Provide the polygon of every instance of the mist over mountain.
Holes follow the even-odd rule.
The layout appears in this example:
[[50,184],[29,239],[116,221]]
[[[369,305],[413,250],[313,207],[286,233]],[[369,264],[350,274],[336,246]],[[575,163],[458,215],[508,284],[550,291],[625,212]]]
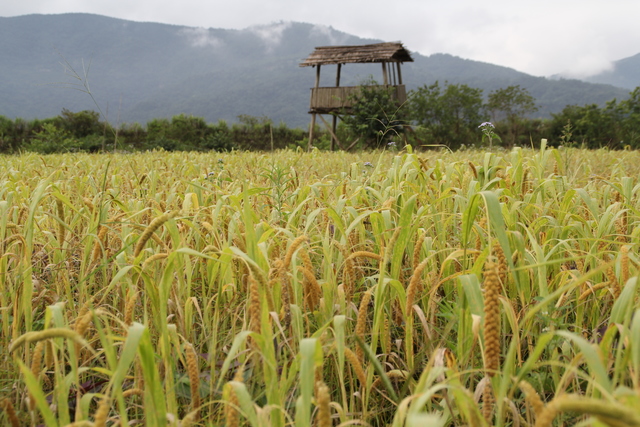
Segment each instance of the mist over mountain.
[[[73,111],[101,109],[112,124],[138,122],[143,124],[154,118],[170,117],[183,113],[205,118],[208,122],[237,121],[238,115],[267,116],[276,123],[283,122],[292,127],[308,127],[309,90],[315,82],[315,69],[300,68],[299,63],[311,53],[316,46],[369,44],[381,41],[356,37],[326,26],[292,22],[281,22],[239,30],[198,28],[146,22],[136,22],[88,14],[62,14],[58,15],[30,15],[0,19],[0,114],[10,118],[44,118],[56,116],[65,108]],[[614,98],[626,99],[630,87],[613,87],[610,80],[593,83],[575,80],[536,77],[505,67],[464,59],[446,54],[421,55],[413,53],[414,62],[402,65],[403,79],[409,90],[436,82],[460,83],[483,89],[485,96],[492,90],[518,84],[527,89],[537,100],[541,118],[560,111],[567,105],[603,104]],[[341,85],[357,84],[370,76],[381,81],[380,64],[348,64],[342,68]],[[322,67],[322,85],[334,85],[335,66]]]
[[639,86],[640,86],[640,52],[639,54],[613,62],[611,69],[602,72],[592,76],[585,78],[586,81],[594,83],[613,85],[632,90]]

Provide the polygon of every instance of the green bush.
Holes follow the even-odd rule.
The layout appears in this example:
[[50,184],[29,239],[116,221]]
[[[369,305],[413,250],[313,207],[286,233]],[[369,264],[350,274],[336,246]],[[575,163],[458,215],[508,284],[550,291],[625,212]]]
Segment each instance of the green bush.
[[360,94],[349,96],[353,106],[344,112],[341,118],[347,130],[355,136],[364,138],[363,146],[367,148],[378,148],[385,145],[389,140],[396,137],[403,132],[403,126],[405,122],[402,107],[398,105],[393,96],[394,88],[381,86],[374,79],[370,79],[361,84]]

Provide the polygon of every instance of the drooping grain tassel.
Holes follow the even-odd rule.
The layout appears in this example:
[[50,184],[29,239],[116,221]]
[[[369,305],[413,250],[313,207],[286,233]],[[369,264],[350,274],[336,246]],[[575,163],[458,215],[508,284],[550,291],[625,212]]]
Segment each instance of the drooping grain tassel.
[[35,378],[38,379],[42,370],[42,364],[43,356],[45,348],[45,341],[39,341],[35,346],[31,361],[31,371]]
[[[88,311],[77,319],[74,329],[79,336],[83,338],[91,323],[93,318],[93,311]],[[79,357],[81,346],[77,341],[75,347],[76,357],[80,358]]]
[[153,263],[160,260],[165,259],[168,257],[168,253],[164,252],[162,252],[154,254],[146,259],[145,260],[142,265],[142,269],[145,270]]
[[[45,341],[40,341],[36,344],[31,360],[31,371],[35,378],[39,380],[42,367],[42,361],[45,345]],[[34,397],[29,392],[29,410],[33,412],[36,408],[36,403]]]
[[580,272],[584,272],[584,261],[580,256],[579,254],[581,251],[578,241],[576,241],[574,245],[576,250],[575,253],[575,257],[576,257],[575,261],[576,265],[576,270]]
[[179,427],[190,427],[198,421],[199,415],[199,411],[197,412],[192,411],[185,415],[183,419],[180,422]]
[[555,404],[555,399],[543,406],[543,409],[539,415],[537,415],[534,427],[551,427],[554,419],[558,414],[558,410]]
[[200,394],[199,389],[200,373],[198,365],[198,357],[192,344],[186,342],[185,346],[187,370],[190,383],[191,401],[192,405],[191,409],[195,414],[195,420],[199,420]]
[[483,417],[489,425],[493,425],[492,421],[492,417],[495,404],[495,398],[491,381],[490,377],[485,377],[486,382],[485,383],[483,392],[482,397],[483,401],[482,410]]
[[103,248],[106,247],[106,238],[108,230],[108,227],[104,226],[105,225],[100,225],[98,234],[93,247],[91,257],[91,262],[93,263],[97,262],[100,257],[102,256],[103,252]]
[[[355,335],[360,338],[362,342],[366,342],[365,338],[367,322],[368,307],[371,300],[372,294],[370,290],[363,294],[360,304],[358,312],[355,330]],[[356,354],[361,363],[363,362],[363,350],[359,345],[356,350]]]
[[44,368],[45,370],[52,366],[53,366],[55,358],[54,351],[55,351],[52,343],[50,342],[45,342],[44,361]]
[[420,262],[421,257],[421,253],[422,247],[426,238],[426,233],[423,229],[415,243],[412,256],[412,265],[414,269],[416,269]]
[[506,257],[501,245],[497,241],[493,247],[493,252],[498,262],[497,269],[498,267],[498,277],[501,283],[504,287],[506,284],[507,277],[508,271],[508,266]]
[[[268,283],[264,272],[254,263],[247,262],[240,265],[246,266],[249,273],[251,275],[258,281],[260,285],[268,289],[266,285],[271,284],[271,280],[277,280],[277,275],[279,272],[283,261],[278,259],[274,261],[274,266],[269,272],[269,281]],[[273,276],[271,275],[273,271]],[[270,311],[272,308],[270,306]]]
[[343,272],[343,286],[344,290],[345,298],[348,304],[350,302],[355,288],[355,268],[353,259],[347,258],[345,260]]
[[84,199],[83,197],[83,202],[85,205],[90,211],[92,214],[95,210],[95,207],[91,199],[86,197]]
[[541,399],[539,395],[533,387],[526,381],[522,380],[519,384],[519,387],[525,395],[526,401],[532,409],[536,420],[539,418],[544,410],[544,403]]
[[207,230],[210,234],[215,235],[215,230],[212,224],[206,221],[202,221],[201,225]]
[[402,231],[402,227],[396,227],[393,234],[389,240],[385,249],[384,257],[383,262],[385,266],[390,262],[397,241],[399,237],[400,232]]
[[0,406],[7,416],[7,420],[11,423],[11,427],[19,427],[20,423],[15,411],[14,407],[11,401],[7,398],[4,398],[0,404]]
[[284,267],[284,262],[281,260],[276,260],[274,263],[275,274],[273,280],[269,281],[274,284],[280,281],[280,295],[282,303],[279,315],[281,323],[285,329],[290,325],[291,315],[291,295],[287,271]]
[[288,270],[290,266],[294,253],[298,250],[301,245],[307,241],[307,237],[305,235],[301,235],[292,242],[285,255],[283,266],[283,270]]
[[476,180],[478,179],[478,174],[477,169],[473,162],[469,161],[468,160],[468,164],[473,175]]
[[291,318],[291,307],[292,297],[289,282],[288,271],[290,267],[294,253],[299,249],[301,245],[307,241],[307,237],[305,235],[301,235],[292,242],[286,253],[281,265],[277,267],[281,285],[281,295],[283,304],[281,310],[280,316],[282,324],[285,329],[290,326]]
[[627,281],[628,281],[630,276],[629,269],[629,251],[630,249],[628,245],[623,245],[620,250],[620,254],[621,258],[620,262],[621,268],[621,282],[622,286],[626,285]]
[[299,269],[302,273],[304,278],[303,283],[303,288],[304,302],[307,309],[312,311],[318,307],[322,293],[321,287],[317,281],[313,272],[306,267],[302,265]]
[[128,290],[127,295],[125,306],[124,315],[124,323],[126,326],[130,326],[133,324],[134,312],[138,297],[138,293],[137,288],[133,287]]
[[[239,402],[237,396],[233,387],[231,383],[225,384],[227,401],[224,412],[225,414],[226,426],[231,427],[238,427],[240,419],[239,412],[237,408],[239,407]],[[243,382],[243,367],[240,367],[234,376],[233,381],[236,382]]]
[[139,358],[136,358],[134,363],[134,367],[135,377],[134,376],[135,384],[136,388],[144,390],[145,386],[144,376],[142,364]]
[[180,211],[175,211],[166,213],[157,217],[146,227],[141,235],[138,240],[134,250],[134,257],[138,256],[148,241],[152,236],[156,230],[160,228],[164,223],[178,215]]
[[101,400],[97,409],[94,415],[94,427],[106,427],[106,423],[107,421],[110,408],[110,399],[108,396],[104,396]]
[[384,316],[383,327],[383,335],[382,340],[383,350],[386,354],[390,354],[392,350],[392,341],[390,325],[389,316],[386,312],[382,315]]
[[348,243],[348,247],[353,250],[353,249],[357,247],[359,242],[359,233],[358,231],[355,227],[349,234],[347,239]]
[[314,310],[319,304],[321,293],[321,288],[317,281],[313,271],[313,267],[311,260],[307,251],[303,249],[300,252],[300,257],[303,263],[299,268],[303,275],[303,291],[305,307],[310,310]]
[[394,322],[397,327],[402,327],[403,324],[405,320],[404,316],[399,299],[398,300],[397,298],[393,300],[391,307],[391,315]]
[[616,228],[617,236],[616,240],[622,243],[627,243],[629,238],[628,233],[628,210],[623,210],[619,218],[616,222]]
[[[261,300],[260,295],[259,282],[250,273],[249,278],[249,305],[247,310],[249,321],[249,330],[259,335],[262,333],[261,320]],[[255,341],[252,337],[250,341],[255,346]]]
[[348,348],[344,348],[345,356],[354,370],[356,374],[356,376],[360,382],[361,386],[366,386],[366,375],[360,360],[354,352]]
[[484,278],[484,312],[485,316],[483,333],[485,350],[484,367],[486,374],[492,378],[499,369],[500,355],[500,322],[499,299],[501,288],[496,265],[492,262],[488,262],[485,267]]
[[475,250],[477,251],[475,258],[477,258],[479,254],[479,253],[482,249],[482,244],[483,242],[481,230],[483,230],[486,226],[486,217],[483,216],[478,223],[476,230]]
[[421,170],[426,173],[429,169],[428,165],[427,160],[424,159],[418,156],[417,158],[420,164]]
[[381,255],[367,251],[356,251],[346,257],[343,272],[343,279],[345,295],[348,303],[350,302],[353,295],[356,291],[355,287],[356,281],[356,260],[360,258],[369,258],[381,262],[383,258]]
[[612,291],[614,298],[615,299],[617,300],[620,295],[621,291],[621,287],[615,275],[614,267],[610,266],[606,271],[606,275],[608,280],[608,284],[610,288]]
[[406,301],[405,312],[407,316],[407,321],[412,321],[413,306],[417,296],[423,291],[423,286],[422,275],[429,261],[429,257],[418,264],[415,268],[411,277],[409,284],[407,288],[407,296]]
[[123,391],[123,397],[126,398],[133,396],[143,396],[144,394],[144,390],[139,388],[134,388],[130,389]]
[[50,328],[40,331],[34,331],[28,332],[20,336],[15,340],[14,340],[9,348],[10,353],[25,344],[53,338],[66,338],[83,345],[88,346],[88,343],[76,332],[68,328]]
[[382,260],[382,256],[378,254],[368,251],[356,251],[349,255],[347,259],[353,260],[354,261],[359,258],[368,258],[380,261]]
[[530,192],[532,188],[532,184],[529,178],[529,170],[525,169],[523,173],[522,184],[521,189],[522,197],[523,197],[528,193]]
[[57,234],[58,243],[62,246],[64,242],[65,236],[65,220],[64,205],[61,199],[56,199],[57,211],[59,221],[58,226],[58,236]]
[[615,400],[610,400],[591,398],[573,394],[558,395],[547,405],[540,419],[542,419],[540,423],[536,422],[536,426],[551,426],[551,422],[556,415],[560,413],[569,412],[594,416],[606,425],[614,427],[624,426],[625,427],[640,427],[640,414],[636,408],[627,406]]
[[327,385],[322,381],[318,381],[316,384],[316,402],[318,409],[315,420],[315,427],[332,427],[330,405],[330,398],[329,389]]
[[0,249],[3,253],[13,242],[18,242],[23,245],[22,246],[24,249],[26,246],[26,241],[24,237],[20,234],[13,234],[5,239],[0,245]]

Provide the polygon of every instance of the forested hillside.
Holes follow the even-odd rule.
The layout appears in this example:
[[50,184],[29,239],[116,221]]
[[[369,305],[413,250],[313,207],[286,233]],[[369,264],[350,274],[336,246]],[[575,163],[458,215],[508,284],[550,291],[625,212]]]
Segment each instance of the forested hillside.
[[[111,123],[144,123],[157,118],[169,118],[182,113],[199,117],[213,123],[223,120],[236,123],[239,115],[268,117],[276,124],[282,122],[291,127],[307,127],[309,89],[314,83],[314,71],[297,66],[316,46],[371,43],[378,41],[363,39],[326,27],[302,23],[278,23],[241,30],[209,29],[136,22],[86,14],[64,14],[60,15],[32,15],[0,19],[0,114],[12,119],[19,117],[26,119],[55,117],[65,108],[71,111],[100,109]],[[442,54],[426,56],[413,53],[415,62],[404,65],[403,74],[409,90],[438,81],[465,85],[482,89],[485,95],[492,90],[518,84],[532,93],[540,107],[536,113],[541,118],[560,111],[567,105],[604,104],[613,98],[622,99],[628,97],[628,90],[606,85],[587,83],[575,80],[553,80],[532,76],[507,68]],[[350,65],[343,68],[343,84],[356,84],[370,76],[381,79],[379,67]],[[332,84],[334,77],[331,66],[322,72],[327,84]]]

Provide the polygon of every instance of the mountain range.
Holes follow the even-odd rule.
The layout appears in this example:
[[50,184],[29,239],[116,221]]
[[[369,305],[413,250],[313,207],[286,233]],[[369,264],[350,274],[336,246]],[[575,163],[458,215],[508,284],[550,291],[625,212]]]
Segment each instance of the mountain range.
[[[154,118],[168,118],[181,113],[201,117],[212,123],[222,120],[235,123],[240,115],[268,117],[275,123],[284,123],[291,127],[307,127],[309,122],[308,110],[310,89],[315,81],[315,70],[298,66],[317,46],[370,44],[381,40],[364,39],[324,26],[295,22],[280,22],[238,30],[189,27],[147,22],[135,22],[98,15],[72,14],[0,17],[0,114],[12,119],[48,118],[58,115],[63,108],[73,111],[88,109],[101,111],[112,124],[137,122],[143,124]],[[590,82],[568,79],[550,79],[532,76],[510,68],[465,59],[442,53],[426,56],[412,52],[414,62],[402,64],[403,79],[409,90],[438,81],[481,88],[486,96],[492,90],[514,85],[524,87],[535,97],[540,108],[537,114],[544,118],[568,105],[603,104],[612,99],[626,99],[631,88],[640,85],[636,70],[640,55],[619,61],[619,72],[597,78]],[[381,80],[380,64],[348,64],[342,67],[341,85],[355,85],[370,77]],[[320,85],[333,85],[336,66],[324,66]]]
[[633,56],[616,61],[614,61],[611,68],[595,75],[585,78],[586,81],[601,84],[607,84],[617,86],[631,90],[635,89],[636,87],[640,86],[640,53]]

